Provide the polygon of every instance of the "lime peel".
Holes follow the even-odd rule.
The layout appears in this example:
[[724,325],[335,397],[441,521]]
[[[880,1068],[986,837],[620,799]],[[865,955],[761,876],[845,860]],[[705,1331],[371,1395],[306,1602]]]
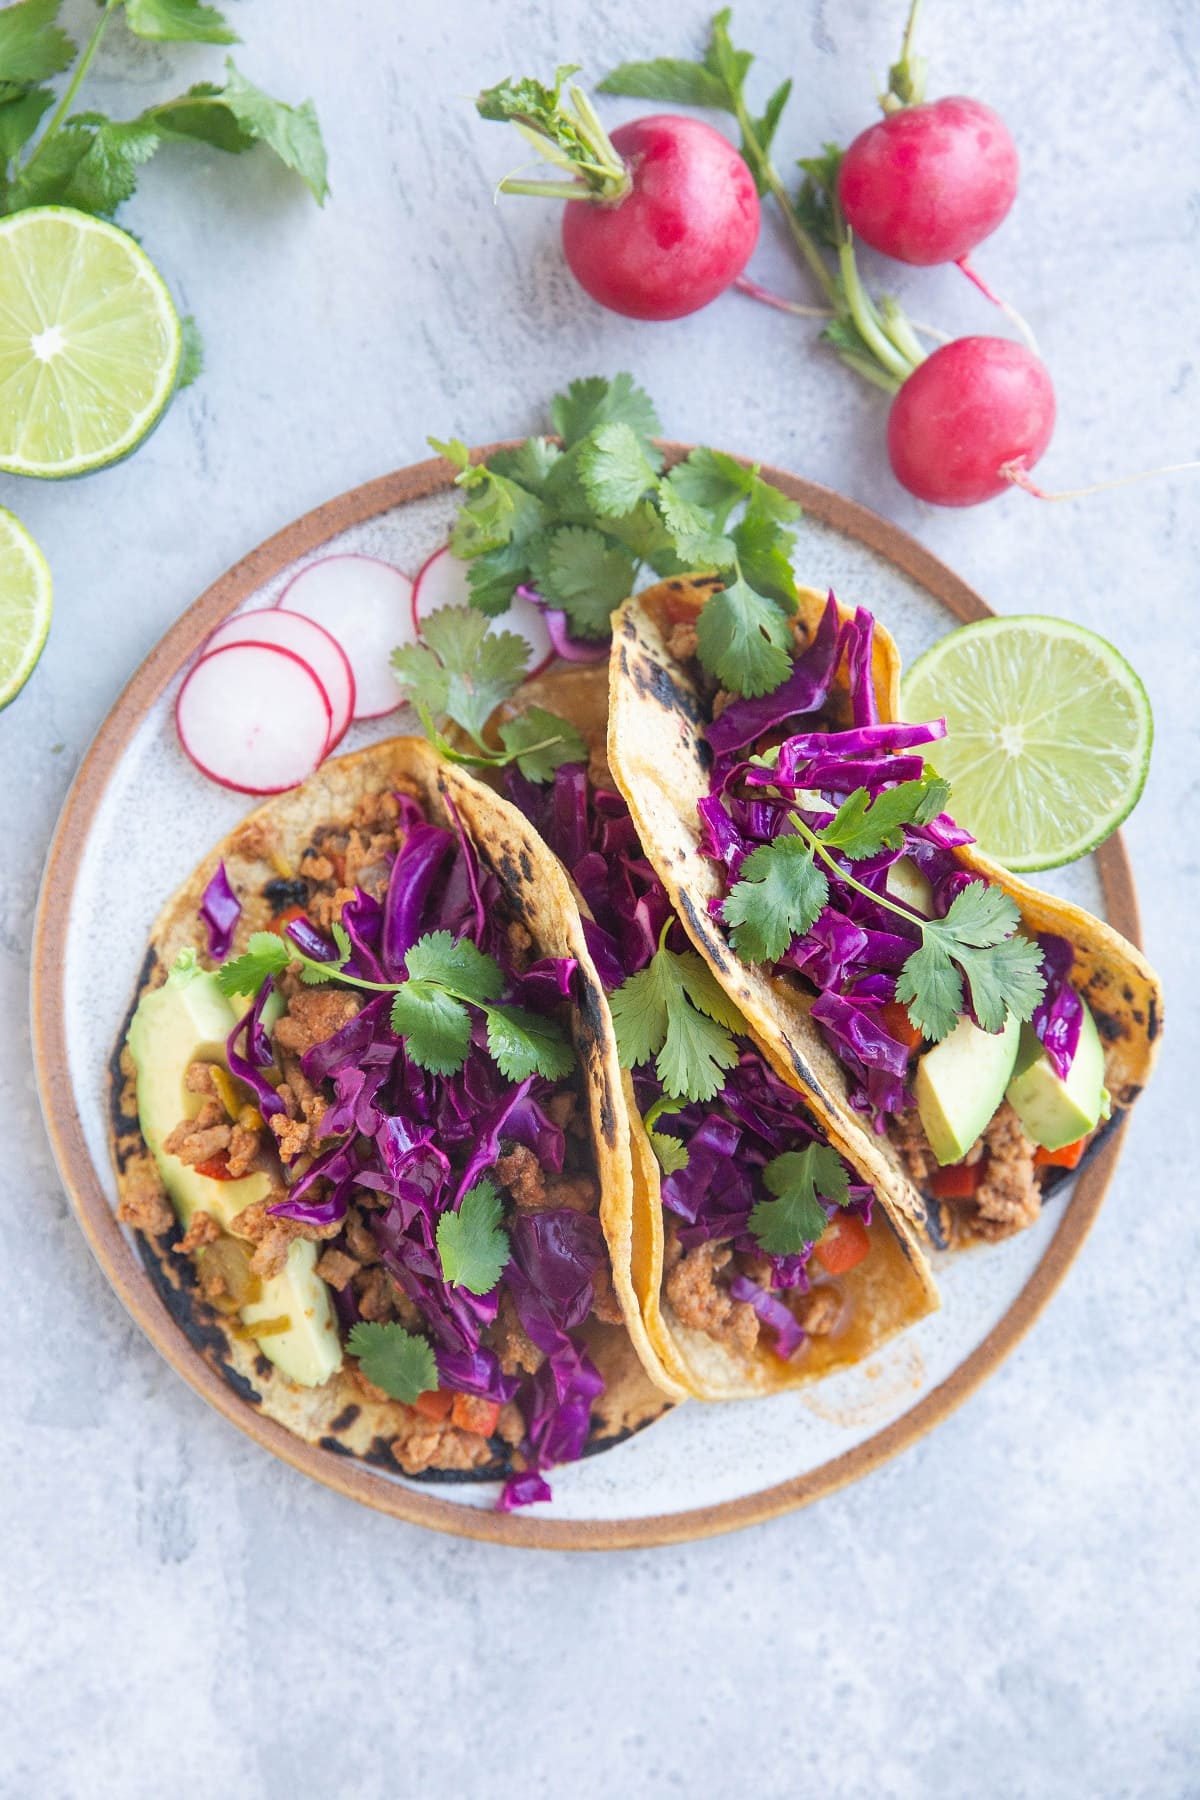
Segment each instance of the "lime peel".
[[982,619],[953,631],[915,661],[902,681],[902,715],[910,721],[945,715],[949,734],[936,748],[936,770],[952,783],[951,808],[957,821],[976,836],[982,851],[1016,873],[1057,867],[1088,854],[1116,830],[1138,802],[1148,773],[1153,733],[1151,707],[1141,680],[1120,653],[1096,632],[1055,617],[1022,615]]

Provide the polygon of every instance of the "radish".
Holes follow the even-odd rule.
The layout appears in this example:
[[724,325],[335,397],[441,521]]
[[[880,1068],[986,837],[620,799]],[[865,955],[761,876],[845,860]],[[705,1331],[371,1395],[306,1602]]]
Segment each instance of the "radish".
[[984,103],[965,97],[948,97],[892,111],[853,140],[842,159],[837,192],[845,220],[853,232],[871,247],[904,263],[921,266],[964,262],[972,250],[998,227],[1010,210],[1017,192],[1018,158],[1014,142],[1000,117]]
[[334,554],[307,565],[290,581],[278,605],[314,621],[334,637],[344,652],[351,669],[356,692],[353,716],[358,719],[378,717],[397,709],[402,703],[390,666],[391,651],[400,642],[412,640],[412,581],[393,565],[373,557],[355,554]]
[[1055,424],[1055,398],[1049,375],[1042,361],[1022,344],[990,336],[957,339],[933,352],[904,381],[891,406],[887,424],[888,456],[897,479],[918,498],[943,506],[969,506],[999,495],[1012,485],[1023,485],[1048,445]]
[[[470,605],[470,589],[467,575],[468,563],[453,554],[448,544],[434,552],[421,567],[413,583],[411,612],[414,636],[421,637],[421,620],[442,607]],[[509,630],[524,638],[530,649],[530,677],[540,674],[554,660],[555,652],[543,609],[518,589],[507,612],[490,622],[490,631]]]
[[187,675],[176,700],[176,725],[182,747],[201,772],[221,785],[245,793],[261,795],[286,791],[306,779],[320,764],[329,741],[332,719],[329,701],[312,670],[290,650],[279,646],[233,643],[206,653]]
[[290,650],[307,665],[323,689],[330,704],[332,716],[331,734],[327,752],[335,748],[345,734],[354,712],[355,686],[349,663],[341,647],[322,626],[302,615],[277,607],[237,614],[220,625],[205,644],[202,656],[233,643],[252,643],[281,646]]
[[549,181],[510,177],[499,183],[502,192],[565,199],[561,238],[568,265],[584,290],[602,305],[622,315],[649,320],[675,319],[699,310],[725,290],[739,277],[756,244],[760,220],[758,192],[749,167],[729,141],[707,124],[677,115],[659,114],[621,126],[609,136],[584,92],[572,84],[566,103],[560,98],[564,69],[552,90],[535,81],[504,82],[478,96],[477,109],[485,119],[514,121],[527,141],[568,179]]

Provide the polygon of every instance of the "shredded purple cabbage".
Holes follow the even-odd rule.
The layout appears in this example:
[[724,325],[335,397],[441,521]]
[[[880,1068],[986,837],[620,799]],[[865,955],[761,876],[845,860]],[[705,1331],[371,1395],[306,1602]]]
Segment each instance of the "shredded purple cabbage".
[[1069,941],[1057,935],[1045,933],[1037,937],[1043,952],[1043,972],[1046,978],[1046,989],[1032,1016],[1031,1024],[1056,1074],[1063,1080],[1067,1079],[1078,1049],[1083,1015],[1083,1001],[1069,981],[1076,953]]
[[242,907],[229,882],[224,862],[220,861],[204,891],[198,911],[207,928],[210,955],[217,960],[224,960],[229,954],[236,925],[242,911]]
[[763,1325],[775,1334],[775,1352],[782,1360],[788,1360],[794,1355],[804,1341],[806,1334],[787,1304],[743,1275],[738,1275],[730,1282],[730,1293],[734,1300],[751,1304]]

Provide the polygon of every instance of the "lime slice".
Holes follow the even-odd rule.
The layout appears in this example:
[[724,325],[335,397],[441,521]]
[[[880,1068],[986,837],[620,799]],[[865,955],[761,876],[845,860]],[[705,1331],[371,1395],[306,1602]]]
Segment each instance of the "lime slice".
[[174,389],[182,344],[180,324],[168,291],[148,257],[129,236],[112,225],[65,207],[43,207],[21,212],[0,222],[0,470],[15,474],[54,478],[87,473],[130,453],[158,421]]
[[37,544],[17,519],[4,509],[0,509],[0,710],[9,704],[23,687],[38,662],[49,631],[52,606],[52,586],[49,568]]
[[1153,731],[1150,705],[1140,678],[1109,642],[1085,628],[1048,616],[989,618],[953,631],[915,661],[902,682],[902,713],[911,722],[945,715],[949,736],[934,747],[933,765],[952,785],[951,812],[988,854],[1016,873],[1047,869],[1077,859],[1092,850],[1122,823],[1141,795],[1148,769]]

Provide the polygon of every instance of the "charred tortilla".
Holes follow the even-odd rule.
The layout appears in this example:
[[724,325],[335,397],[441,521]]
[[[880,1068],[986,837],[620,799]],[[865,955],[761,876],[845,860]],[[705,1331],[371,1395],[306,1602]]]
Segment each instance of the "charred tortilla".
[[[847,1075],[809,1016],[813,1001],[795,981],[738,959],[709,907],[725,894],[720,871],[700,850],[697,802],[709,792],[705,704],[688,672],[671,653],[667,639],[673,625],[695,619],[718,577],[668,580],[626,602],[614,621],[609,755],[616,780],[629,805],[641,837],[701,955],[747,1016],[752,1035],[777,1073],[801,1090],[838,1148],[864,1170],[891,1207],[921,1227],[927,1226],[926,1205],[889,1138],[874,1134],[849,1105]],[[1027,933],[1059,933],[1076,947],[1073,981],[1093,1012],[1103,1042],[1106,1083],[1117,1113],[1131,1106],[1147,1080],[1157,1052],[1162,1003],[1159,979],[1139,952],[1106,923],[1012,875],[969,846],[956,852],[963,866],[1002,888],[1017,902]],[[900,661],[893,639],[876,622],[871,673],[881,721],[898,720]],[[825,596],[802,589],[795,627],[798,650],[811,642],[825,605]],[[839,675],[832,706],[846,705],[844,673]]]
[[[306,853],[369,799],[400,786],[417,795],[430,822],[446,824],[451,800],[484,864],[498,875],[511,916],[523,924],[541,955],[578,956],[581,966],[580,1004],[574,1010],[574,1036],[593,1143],[603,1165],[602,1223],[617,1234],[633,1208],[622,1084],[602,996],[587,959],[578,920],[562,870],[520,815],[464,773],[442,763],[422,740],[401,738],[331,761],[305,785],[260,807],[209,853],[156,920],[130,1015],[144,991],[158,987],[185,948],[206,955],[206,935],[196,909],[220,861],[243,904],[232,951],[305,900],[310,885],[301,872]],[[368,1392],[346,1365],[320,1388],[298,1387],[284,1377],[253,1340],[210,1306],[201,1293],[191,1257],[175,1253],[182,1234],[174,1224],[162,1234],[138,1230],[139,1250],[166,1307],[194,1347],[241,1398],[306,1441],[397,1470],[390,1445],[403,1440],[412,1410]],[[627,1331],[591,1319],[585,1328],[587,1347],[606,1384],[592,1411],[588,1453],[608,1447],[660,1416],[670,1402],[648,1379]],[[158,1180],[138,1122],[135,1079],[124,1049],[124,1031],[112,1059],[111,1140],[124,1219],[136,1224],[147,1219],[146,1198]],[[513,1470],[510,1445],[493,1437],[485,1460],[470,1469],[426,1468],[425,1480],[493,1480]]]

